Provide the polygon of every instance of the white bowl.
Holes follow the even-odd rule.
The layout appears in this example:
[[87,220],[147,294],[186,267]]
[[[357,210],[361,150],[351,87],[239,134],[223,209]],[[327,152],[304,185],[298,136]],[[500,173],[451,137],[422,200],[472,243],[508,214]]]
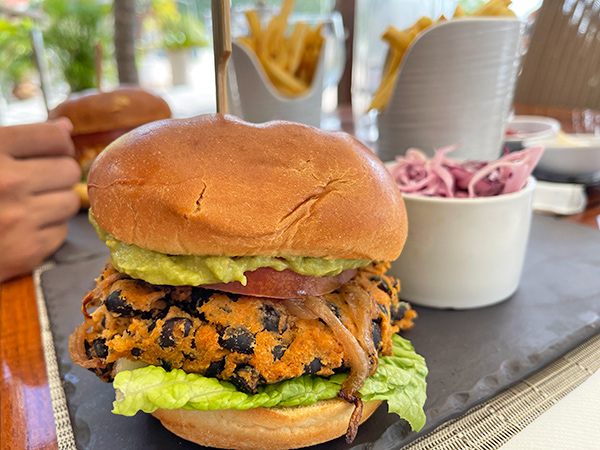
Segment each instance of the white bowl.
[[521,150],[523,141],[529,139],[554,139],[557,135],[561,128],[560,122],[552,118],[541,116],[514,116],[507,125],[505,132],[505,144],[510,151]]
[[532,139],[522,142],[526,148],[535,145],[544,145],[545,149],[543,154],[535,170],[546,174],[577,178],[594,177],[600,174],[600,137],[593,135],[567,135],[551,140],[544,140]]
[[531,176],[524,189],[512,194],[470,199],[454,199],[403,194],[407,212],[409,229],[407,241],[399,259],[392,263],[391,273],[401,280],[401,297],[415,304],[438,308],[466,309],[482,307],[505,300],[516,291],[521,276],[530,227],[535,179]]

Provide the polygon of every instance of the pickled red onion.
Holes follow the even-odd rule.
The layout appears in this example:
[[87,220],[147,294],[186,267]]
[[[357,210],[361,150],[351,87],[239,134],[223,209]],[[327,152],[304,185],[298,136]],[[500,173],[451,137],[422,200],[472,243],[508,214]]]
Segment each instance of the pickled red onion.
[[516,152],[506,154],[499,159],[491,162],[477,161],[459,161],[448,158],[446,155],[456,149],[458,145],[440,148],[431,159],[417,149],[408,149],[404,157],[397,157],[394,165],[389,169],[402,192],[418,195],[454,198],[469,198],[493,196],[517,192],[525,186],[528,178],[537,164],[543,152],[543,146],[532,147]]

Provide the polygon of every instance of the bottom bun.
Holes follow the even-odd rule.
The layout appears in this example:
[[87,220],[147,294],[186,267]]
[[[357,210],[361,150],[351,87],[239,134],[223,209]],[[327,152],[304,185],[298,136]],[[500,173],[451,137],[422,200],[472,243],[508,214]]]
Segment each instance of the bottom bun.
[[[243,411],[237,410],[193,411],[181,409],[171,410],[159,409],[153,413],[169,431],[185,439],[201,445],[225,449],[246,450],[283,450],[300,448],[332,440],[345,434],[355,406],[340,399],[321,400],[315,404],[307,406],[267,408],[256,408]],[[380,405],[380,401],[365,402],[361,422],[365,421]]]

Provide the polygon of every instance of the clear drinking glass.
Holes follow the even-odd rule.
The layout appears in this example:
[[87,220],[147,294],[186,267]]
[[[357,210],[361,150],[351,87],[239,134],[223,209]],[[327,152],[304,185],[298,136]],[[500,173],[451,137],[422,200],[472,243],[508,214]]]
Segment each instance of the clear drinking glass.
[[352,102],[356,136],[372,149],[378,136],[376,124],[377,111],[367,112],[373,95],[380,83],[388,46],[381,38],[388,26],[392,25],[400,30],[409,28],[420,18],[426,16],[436,20],[443,14],[447,17],[451,17],[458,2],[457,0],[356,0],[354,36],[354,53],[352,77]]

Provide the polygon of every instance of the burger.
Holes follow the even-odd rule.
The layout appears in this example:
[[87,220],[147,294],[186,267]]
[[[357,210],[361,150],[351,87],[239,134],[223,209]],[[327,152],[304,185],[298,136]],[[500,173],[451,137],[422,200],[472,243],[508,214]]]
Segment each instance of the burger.
[[68,118],[74,126],[71,133],[76,152],[76,158],[82,169],[83,175],[83,182],[76,186],[76,190],[79,195],[83,205],[88,206],[88,197],[85,184],[85,179],[93,161],[104,148],[118,137],[139,126],[154,121],[171,118],[171,111],[167,103],[160,97],[140,88],[132,87],[121,87],[111,91],[91,91],[71,97],[49,112],[48,119],[56,119],[62,117]]
[[72,360],[115,386],[114,413],[130,416],[140,411],[153,414],[165,427],[181,437],[205,446],[240,449],[291,449],[317,444],[345,435],[351,442],[359,424],[370,416],[383,400],[417,431],[424,425],[425,380],[427,369],[423,359],[398,332],[411,328],[416,315],[409,305],[399,300],[399,281],[384,274],[404,245],[408,226],[401,194],[383,164],[355,138],[340,132],[327,132],[295,123],[279,121],[256,125],[227,115],[211,114],[187,119],[161,121],[142,126],[113,142],[94,162],[89,173],[90,220],[110,250],[111,258],[82,302],[83,321],[70,337],[69,348]]

